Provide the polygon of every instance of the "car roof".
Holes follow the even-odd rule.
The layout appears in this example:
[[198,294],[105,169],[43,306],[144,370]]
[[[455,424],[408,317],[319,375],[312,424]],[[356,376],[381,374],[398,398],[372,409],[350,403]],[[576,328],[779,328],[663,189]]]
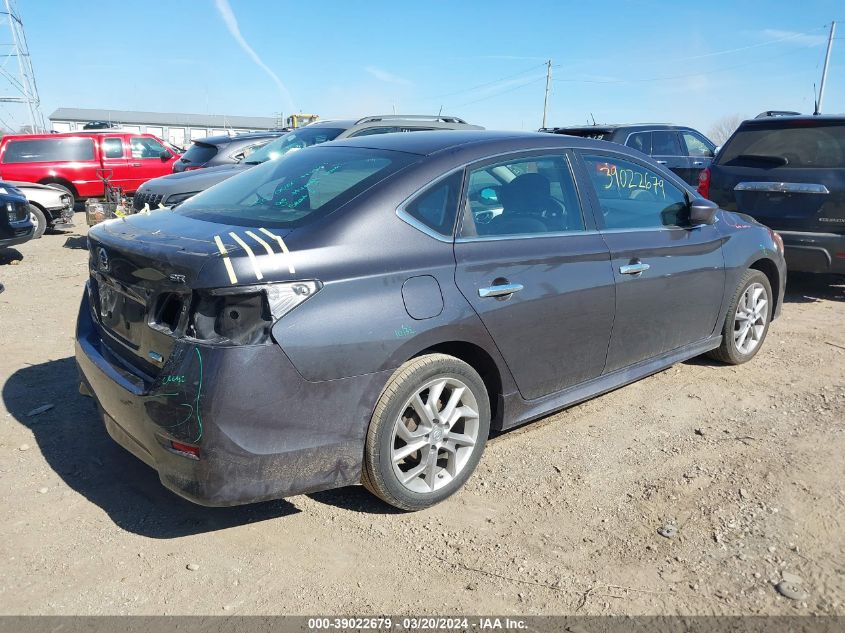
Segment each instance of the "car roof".
[[757,125],[775,122],[780,123],[784,123],[804,121],[813,121],[830,122],[832,123],[845,121],[845,114],[829,115],[805,115],[787,115],[761,116],[743,121],[742,125]]
[[240,142],[247,142],[253,140],[258,140],[278,137],[287,133],[282,131],[269,131],[265,132],[255,132],[236,135],[218,135],[195,139],[191,142],[217,146]]
[[[440,151],[472,146],[477,149],[492,148],[504,142],[507,146],[504,151],[512,151],[514,145],[525,145],[525,149],[552,147],[608,148],[607,142],[577,137],[567,137],[565,141],[554,135],[536,132],[498,131],[471,129],[441,130],[373,135],[345,139],[322,144],[322,146],[331,145],[395,151],[421,155],[429,155]],[[618,152],[619,146],[613,144],[613,150]]]
[[694,129],[687,126],[665,123],[632,123],[628,124],[607,124],[576,126],[578,125],[547,128],[545,128],[540,131],[564,134],[569,130],[605,132],[621,129],[643,130],[648,129]]

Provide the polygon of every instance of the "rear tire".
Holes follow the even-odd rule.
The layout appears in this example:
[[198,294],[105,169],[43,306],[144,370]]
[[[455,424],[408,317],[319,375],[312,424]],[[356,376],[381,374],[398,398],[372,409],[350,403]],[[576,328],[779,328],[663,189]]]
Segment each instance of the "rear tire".
[[727,311],[722,331],[723,340],[720,347],[708,353],[710,357],[728,364],[737,365],[747,362],[755,356],[762,346],[769,328],[773,306],[772,292],[769,280],[765,274],[755,269],[749,269],[743,275]]
[[43,235],[47,228],[47,222],[45,214],[39,208],[32,204],[29,204],[30,219],[35,226],[35,231],[33,235],[33,239],[39,239]]
[[400,367],[389,381],[377,404],[367,433],[362,478],[364,487],[387,503],[403,510],[415,511],[429,507],[454,494],[469,478],[480,460],[490,429],[490,403],[483,380],[471,366],[456,358],[442,354],[429,354],[411,360]]

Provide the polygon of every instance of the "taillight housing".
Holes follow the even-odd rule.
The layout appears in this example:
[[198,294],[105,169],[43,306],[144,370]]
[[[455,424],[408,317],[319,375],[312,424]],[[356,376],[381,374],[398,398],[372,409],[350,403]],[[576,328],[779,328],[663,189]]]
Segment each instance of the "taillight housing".
[[274,323],[320,290],[323,286],[318,280],[302,281],[196,291],[186,334],[190,337],[213,344],[228,345],[260,345],[272,342],[271,329]]
[[700,171],[698,178],[698,185],[697,190],[702,197],[709,199],[711,179],[711,169],[708,167]]

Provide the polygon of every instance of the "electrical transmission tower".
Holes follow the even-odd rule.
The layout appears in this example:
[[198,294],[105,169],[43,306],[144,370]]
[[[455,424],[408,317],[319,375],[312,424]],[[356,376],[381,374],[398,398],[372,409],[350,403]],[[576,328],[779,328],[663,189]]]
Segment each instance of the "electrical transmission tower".
[[[0,106],[4,107],[0,115],[0,123],[13,131],[19,131],[21,121],[27,121],[31,132],[45,131],[45,126],[33,68],[23,25],[16,0],[1,0],[0,5]],[[13,109],[6,108],[8,103]]]

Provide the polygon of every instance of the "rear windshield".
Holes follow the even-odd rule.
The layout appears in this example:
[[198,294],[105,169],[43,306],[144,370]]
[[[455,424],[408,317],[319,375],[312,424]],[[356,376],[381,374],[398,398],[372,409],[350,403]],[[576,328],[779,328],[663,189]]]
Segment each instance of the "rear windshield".
[[721,150],[717,161],[718,165],[802,168],[845,168],[845,122],[839,123],[801,121],[788,123],[775,123],[768,125],[752,125],[740,128]]
[[290,228],[300,226],[331,213],[363,191],[418,159],[418,155],[353,147],[315,147],[302,152],[292,153],[282,159],[269,161],[262,165],[231,178],[191,198],[174,209],[176,213],[200,220],[243,226]]
[[212,159],[216,155],[218,150],[216,146],[204,143],[195,142],[181,158],[182,162],[200,165],[205,163]]
[[28,140],[9,140],[3,158],[3,163],[57,162],[72,161],[90,161],[94,159],[94,147],[92,138],[72,137],[68,138],[34,139]]
[[246,164],[259,164],[282,156],[292,151],[333,140],[345,129],[341,128],[314,127],[305,127],[276,139],[249,155]]

